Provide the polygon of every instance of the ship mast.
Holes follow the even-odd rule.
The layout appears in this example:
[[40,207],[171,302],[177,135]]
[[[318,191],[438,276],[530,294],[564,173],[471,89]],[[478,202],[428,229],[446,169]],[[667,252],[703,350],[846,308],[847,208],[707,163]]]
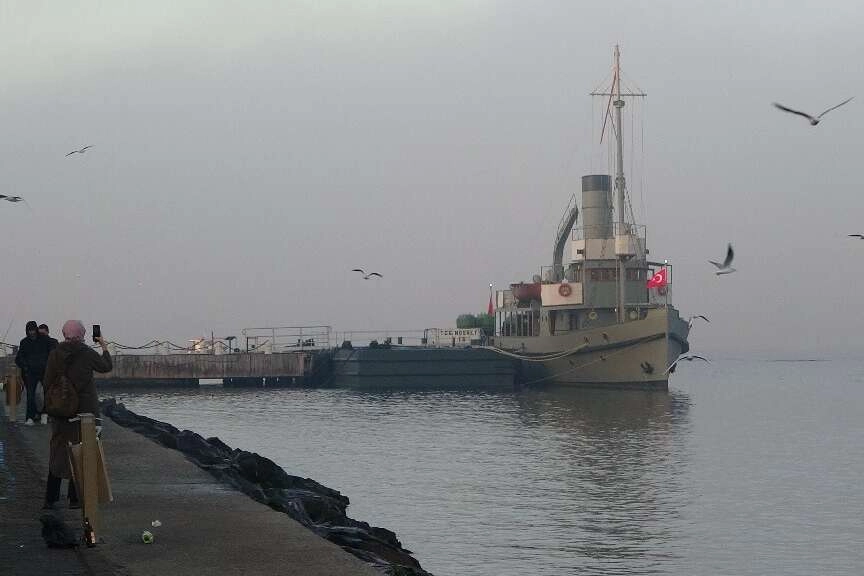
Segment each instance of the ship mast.
[[[592,92],[591,96],[609,96],[609,101],[601,134],[601,143],[605,129],[606,121],[610,115],[609,105],[614,106],[615,112],[612,128],[616,138],[616,172],[615,179],[617,223],[615,233],[617,247],[619,237],[624,236],[630,237],[631,232],[625,221],[625,204],[626,180],[624,175],[622,110],[625,104],[622,96],[637,97],[643,97],[647,94],[630,92],[621,93],[620,48],[616,43],[614,50],[612,83],[609,92]],[[630,256],[627,250],[620,251],[616,250],[618,254],[617,289],[617,319],[620,324],[626,321],[626,273],[625,262]],[[628,237],[627,242],[631,241]]]
[[[614,67],[613,90],[615,97],[613,104],[615,108],[616,144],[617,149],[616,160],[616,172],[615,185],[617,196],[616,208],[618,225],[615,231],[616,243],[619,235],[625,234],[625,215],[624,211],[625,195],[625,186],[626,182],[624,174],[622,137],[623,127],[621,120],[622,112],[625,102],[621,99],[620,86],[620,54],[618,44],[614,50]],[[625,254],[619,254],[618,259],[617,288],[618,286],[617,309],[618,322],[623,323],[626,319],[625,303],[626,295],[626,283]]]

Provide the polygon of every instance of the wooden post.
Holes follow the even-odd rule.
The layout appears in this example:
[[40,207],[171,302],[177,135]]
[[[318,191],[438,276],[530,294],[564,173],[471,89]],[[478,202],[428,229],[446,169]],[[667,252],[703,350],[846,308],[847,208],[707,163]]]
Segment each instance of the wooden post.
[[99,535],[99,485],[98,474],[99,448],[97,444],[95,421],[95,416],[90,413],[80,414],[81,464],[81,478],[79,484],[80,492],[79,497],[82,504],[83,518],[88,519],[95,535]]
[[19,402],[19,394],[20,386],[17,366],[13,365],[8,371],[5,385],[7,416],[9,421],[14,423],[17,419],[17,406]]

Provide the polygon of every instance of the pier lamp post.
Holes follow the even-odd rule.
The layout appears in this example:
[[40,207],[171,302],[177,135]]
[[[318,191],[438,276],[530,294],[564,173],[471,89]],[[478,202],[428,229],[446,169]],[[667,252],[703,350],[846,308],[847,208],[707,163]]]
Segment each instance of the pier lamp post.
[[487,311],[487,315],[491,317],[492,327],[492,334],[488,336],[485,332],[485,328],[482,328],[483,332],[483,336],[482,338],[484,346],[487,341],[489,336],[494,336],[497,332],[497,319],[495,313],[495,307],[493,304],[493,283],[489,283],[490,292],[489,301]]

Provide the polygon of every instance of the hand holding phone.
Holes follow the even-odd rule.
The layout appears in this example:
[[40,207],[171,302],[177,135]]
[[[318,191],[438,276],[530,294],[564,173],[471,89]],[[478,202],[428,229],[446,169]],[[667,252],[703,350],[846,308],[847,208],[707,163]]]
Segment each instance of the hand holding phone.
[[92,337],[94,342],[98,342],[101,337],[101,326],[95,323],[92,327]]

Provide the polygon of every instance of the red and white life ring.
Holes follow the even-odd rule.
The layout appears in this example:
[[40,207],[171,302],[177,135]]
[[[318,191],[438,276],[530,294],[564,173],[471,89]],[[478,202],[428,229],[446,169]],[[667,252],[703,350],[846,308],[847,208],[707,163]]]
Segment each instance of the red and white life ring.
[[572,293],[572,287],[567,283],[563,283],[559,285],[558,292],[560,296],[565,297],[569,297]]

